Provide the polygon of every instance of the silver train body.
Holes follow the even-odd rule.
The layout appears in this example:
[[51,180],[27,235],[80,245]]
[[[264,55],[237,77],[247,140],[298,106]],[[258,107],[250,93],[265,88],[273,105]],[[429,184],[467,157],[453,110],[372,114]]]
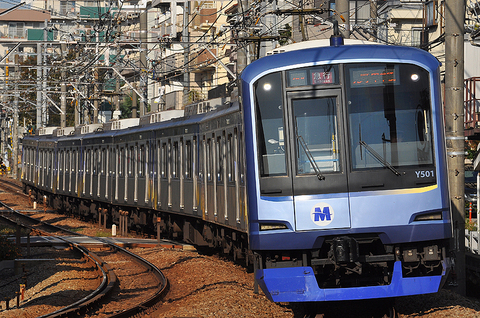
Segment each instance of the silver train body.
[[155,229],[160,221],[163,237],[178,238],[201,246],[220,247],[226,252],[242,258],[247,254],[246,238],[247,226],[244,156],[241,119],[238,104],[230,107],[221,106],[216,111],[189,115],[157,122],[165,113],[153,114],[140,120],[128,119],[101,125],[96,124],[64,129],[47,128],[39,131],[36,136],[25,137],[23,142],[22,179],[26,191],[31,190],[40,202],[45,195],[49,205],[56,209],[94,219],[106,212],[109,224],[118,224],[121,212],[128,212],[128,229],[142,232]]

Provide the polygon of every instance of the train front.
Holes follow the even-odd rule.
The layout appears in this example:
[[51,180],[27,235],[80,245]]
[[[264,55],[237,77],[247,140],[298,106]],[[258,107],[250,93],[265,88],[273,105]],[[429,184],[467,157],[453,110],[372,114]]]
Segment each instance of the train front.
[[249,65],[242,73],[242,94],[245,134],[250,248],[258,255],[256,279],[267,296],[276,302],[329,301],[393,297],[438,292],[449,272],[448,243],[452,233],[448,194],[443,124],[440,97],[439,63],[432,55],[418,49],[377,45],[346,45],[337,47],[323,47],[283,53],[263,58]]

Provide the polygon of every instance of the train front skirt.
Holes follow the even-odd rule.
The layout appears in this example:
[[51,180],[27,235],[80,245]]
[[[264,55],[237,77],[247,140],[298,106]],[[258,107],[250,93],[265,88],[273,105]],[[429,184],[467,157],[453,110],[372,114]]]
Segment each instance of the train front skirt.
[[450,268],[450,261],[446,261],[442,261],[443,269],[442,275],[436,276],[431,276],[404,278],[402,274],[402,267],[400,261],[396,261],[394,265],[393,276],[390,285],[344,288],[335,288],[323,289],[319,288],[312,267],[298,267],[266,269],[256,271],[256,279],[264,292],[269,299],[275,302],[298,302],[354,300],[395,297],[421,294],[436,293],[443,286]]

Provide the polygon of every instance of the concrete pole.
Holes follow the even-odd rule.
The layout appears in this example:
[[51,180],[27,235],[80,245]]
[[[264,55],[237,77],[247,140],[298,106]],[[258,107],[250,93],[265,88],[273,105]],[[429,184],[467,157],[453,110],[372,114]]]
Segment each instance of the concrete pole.
[[43,79],[42,73],[43,69],[42,67],[43,47],[41,43],[38,43],[37,46],[37,98],[36,119],[36,128],[43,127],[42,118],[42,77]]
[[[132,118],[137,118],[138,114],[137,113],[138,110],[137,105],[137,95],[135,91],[136,90],[132,90]],[[133,87],[136,88],[136,83],[133,83]]]
[[[64,68],[64,64],[62,62],[61,78],[62,82],[61,83],[61,109],[63,113],[61,113],[61,116],[60,125],[62,128],[66,127],[66,91],[67,93],[66,86],[66,81],[65,83],[66,77],[66,73]],[[61,45],[61,49],[64,60],[65,59],[66,51],[67,50],[66,46],[67,45],[62,43]]]
[[377,0],[370,0],[370,11],[371,29],[372,35],[370,36],[370,40],[376,42],[377,38],[377,21],[378,17],[377,4]]
[[19,63],[18,54],[15,54],[15,82],[14,105],[14,112],[13,119],[12,136],[13,156],[12,165],[13,177],[16,181],[18,178],[18,121],[18,113],[19,99],[18,82],[20,77],[19,74],[19,66],[18,68]]
[[[189,31],[188,27],[190,8],[190,4],[189,0],[184,2],[183,23],[182,39],[184,43],[185,41],[184,48],[184,75],[183,82],[184,80],[183,93],[183,104],[181,108],[188,103],[188,95],[190,88],[190,75],[188,62],[189,60],[189,45],[190,47],[189,40]],[[159,102],[163,105],[163,101]]]
[[147,110],[147,106],[148,94],[146,94],[148,86],[147,63],[147,58],[146,60],[147,52],[147,15],[148,11],[146,7],[145,9],[140,15],[140,31],[141,29],[140,35],[141,43],[140,50],[141,48],[140,55],[140,82],[141,88],[140,92],[144,95],[144,100],[140,102],[140,116],[146,115]]
[[[42,74],[42,95],[41,93],[42,101],[42,127],[46,127],[48,123],[47,101],[45,95],[43,94],[47,92],[47,77],[46,58],[42,60],[43,71]],[[48,20],[45,20],[44,25],[44,37],[43,41],[46,42],[48,39],[48,34],[47,30],[48,24]],[[43,47],[43,50],[46,54],[47,50],[47,45],[44,43],[42,43]]]
[[464,34],[465,2],[461,0],[446,0],[445,5],[445,125],[447,153],[447,158],[450,193],[454,231],[454,243],[453,248],[455,255],[455,270],[457,277],[458,285],[456,288],[457,293],[465,295],[466,291],[464,230],[465,226],[464,189],[464,76]]
[[[247,30],[241,29],[238,33],[238,45],[240,46],[238,50],[237,51],[237,78],[239,78],[239,75],[247,65],[248,47],[247,43],[242,40],[248,36]],[[245,17],[244,13],[248,8],[248,0],[241,0],[240,2],[239,0],[240,6],[240,11],[243,13],[239,16],[241,16]]]
[[98,115],[100,94],[99,93],[99,79],[98,68],[95,68],[94,73],[94,101],[93,106],[94,104],[93,114],[93,118],[92,123],[98,123]]
[[337,12],[336,18],[339,24],[340,33],[342,34],[345,39],[349,39],[350,37],[350,33],[349,12],[349,0],[336,0],[335,3],[335,9]]

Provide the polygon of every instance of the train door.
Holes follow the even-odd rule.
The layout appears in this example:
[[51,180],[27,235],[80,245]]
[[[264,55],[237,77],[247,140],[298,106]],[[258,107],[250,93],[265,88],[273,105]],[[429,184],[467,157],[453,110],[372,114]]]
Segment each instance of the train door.
[[216,205],[216,189],[215,166],[215,135],[214,134],[207,136],[206,145],[206,185],[205,192],[206,190],[205,201],[205,211],[206,219],[210,220],[214,220],[217,216]]
[[278,140],[274,140],[280,146],[285,147],[284,138],[288,138],[290,161],[289,167],[292,178],[292,190],[295,215],[296,230],[328,229],[333,228],[349,228],[351,223],[350,217],[345,158],[341,154],[340,150],[343,149],[342,137],[338,133],[344,130],[339,127],[342,123],[341,100],[341,92],[338,88],[333,90],[323,90],[299,92],[288,92],[287,97],[288,134],[284,134],[283,129],[278,131]]
[[148,156],[146,143],[141,143],[143,144],[138,144],[136,148],[137,152],[137,169],[136,176],[137,176],[136,180],[137,186],[136,184],[137,193],[136,197],[138,201],[137,201],[139,205],[144,206],[146,202],[148,202],[147,198],[148,176],[148,165],[147,156]]
[[108,154],[109,152],[108,146],[104,146],[100,148],[99,159],[100,157],[99,166],[100,164],[99,171],[98,180],[97,193],[97,197],[102,200],[103,200],[107,197],[108,189],[107,179],[109,158]]
[[169,183],[168,190],[169,194],[168,203],[169,207],[175,211],[179,211],[180,203],[180,161],[181,153],[180,140],[176,139],[170,139],[169,142]]
[[226,205],[227,201],[226,194],[226,186],[227,182],[225,172],[226,172],[225,165],[226,161],[225,146],[225,131],[218,131],[216,135],[215,150],[215,179],[216,185],[215,192],[216,190],[215,201],[216,199],[215,206],[216,214],[220,223],[228,224],[228,218]]

